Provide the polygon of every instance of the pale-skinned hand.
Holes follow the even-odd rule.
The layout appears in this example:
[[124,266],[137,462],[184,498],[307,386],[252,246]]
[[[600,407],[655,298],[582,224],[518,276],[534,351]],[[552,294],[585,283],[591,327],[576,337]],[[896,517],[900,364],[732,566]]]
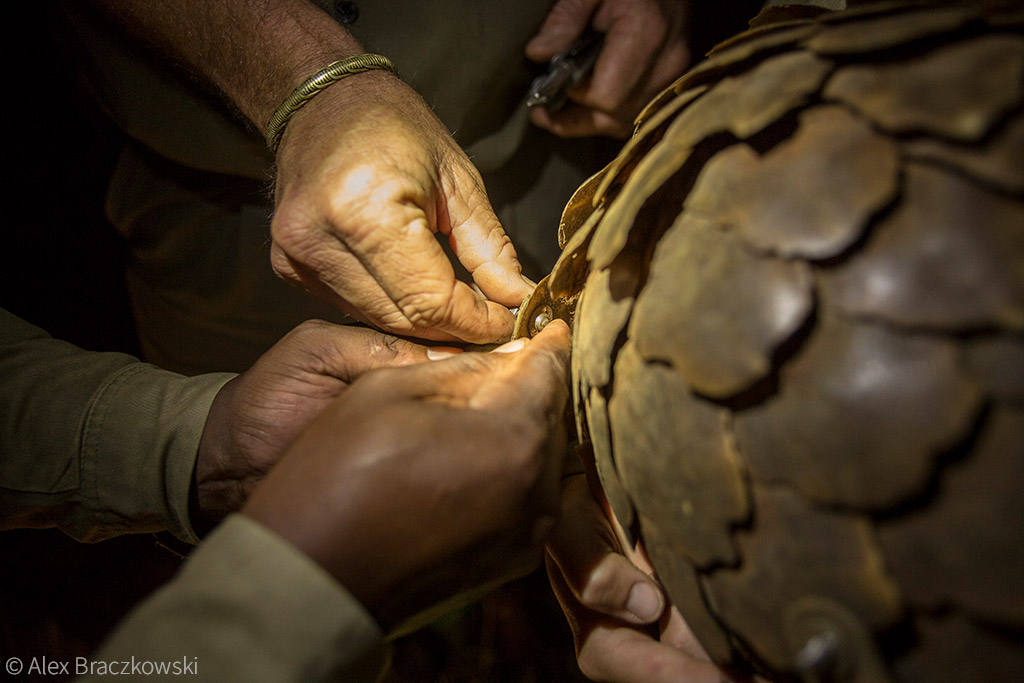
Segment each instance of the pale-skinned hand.
[[559,0],[554,6],[537,34],[526,46],[526,56],[533,61],[546,62],[565,49],[589,27],[604,35],[604,43],[591,76],[569,93],[569,102],[554,114],[540,107],[531,110],[531,120],[537,125],[563,137],[602,135],[623,138],[631,133],[634,119],[648,101],[681,74],[690,61],[690,52],[685,31],[688,15],[688,0]]
[[256,485],[277,461],[298,433],[357,377],[372,369],[420,362],[454,353],[456,349],[442,348],[429,350],[425,347],[364,328],[335,325],[321,321],[307,321],[293,330],[262,356],[250,369],[227,383],[214,400],[202,435],[194,473],[197,522],[215,522],[241,508]]
[[[360,320],[390,333],[427,339],[486,343],[509,337],[515,323],[507,307],[519,306],[533,288],[521,275],[516,253],[489,204],[479,173],[420,96],[394,75],[376,70],[349,75],[321,91],[290,117],[278,147],[271,264],[279,275]],[[257,130],[264,130],[276,109],[305,79],[337,59],[367,52],[333,17],[308,0],[225,0],[166,4],[131,0],[94,0],[110,18],[211,89],[223,93]],[[447,239],[482,294],[460,280],[434,235]]]
[[355,382],[306,429],[254,493],[243,513],[280,535],[328,571],[360,601],[386,631],[437,604],[528,571],[541,561],[544,539],[554,525],[558,509],[559,480],[566,439],[563,411],[568,392],[567,369],[570,332],[565,324],[556,320],[531,340],[517,340],[501,352],[465,353],[442,361],[368,373]]
[[[285,131],[279,151],[275,211],[272,222],[272,265],[279,275],[359,319],[391,333],[428,339],[486,343],[509,337],[515,320],[507,308],[518,306],[533,288],[523,276],[514,248],[490,206],[479,172],[418,94],[394,76],[379,70],[350,76],[328,87],[295,114]],[[459,279],[436,237],[437,232],[446,238],[484,296]]]

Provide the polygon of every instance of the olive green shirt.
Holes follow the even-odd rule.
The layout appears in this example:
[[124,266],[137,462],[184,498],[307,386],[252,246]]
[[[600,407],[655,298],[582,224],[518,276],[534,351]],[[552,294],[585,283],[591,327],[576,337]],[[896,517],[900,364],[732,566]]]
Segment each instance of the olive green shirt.
[[[189,559],[178,575],[130,614],[92,658],[96,663],[144,661],[192,664],[196,680],[225,682],[310,683],[318,681],[375,681],[385,667],[387,653],[379,628],[358,602],[318,566],[272,532],[241,515],[234,515],[221,524]],[[82,680],[104,680],[104,676],[87,676]]]
[[[186,377],[167,372],[123,354],[87,352],[60,340],[0,309],[0,530],[21,527],[57,527],[80,541],[96,541],[119,534],[167,529],[183,540],[198,541],[188,517],[189,492],[199,442],[209,409],[218,391],[233,374]],[[73,661],[69,669],[89,681],[133,674],[133,666],[177,665],[182,677],[217,681],[262,681],[375,680],[386,660],[381,631],[357,601],[318,566],[278,536],[239,514],[225,521],[193,553],[177,576],[142,604],[114,632],[89,662]]]

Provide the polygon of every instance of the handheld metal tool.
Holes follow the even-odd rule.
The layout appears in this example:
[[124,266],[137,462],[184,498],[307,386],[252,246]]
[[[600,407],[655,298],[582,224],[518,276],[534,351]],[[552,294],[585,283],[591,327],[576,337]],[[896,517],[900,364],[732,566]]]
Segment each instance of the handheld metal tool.
[[580,83],[593,68],[603,43],[603,35],[589,30],[564,51],[554,56],[549,63],[547,73],[537,77],[531,84],[526,103],[527,107],[543,106],[549,111],[557,111],[565,104],[568,91]]

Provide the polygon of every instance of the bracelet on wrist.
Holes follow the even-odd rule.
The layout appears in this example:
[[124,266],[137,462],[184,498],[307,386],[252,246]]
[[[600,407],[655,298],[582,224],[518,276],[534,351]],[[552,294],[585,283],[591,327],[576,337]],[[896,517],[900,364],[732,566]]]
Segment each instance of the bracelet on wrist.
[[270,118],[265,131],[265,137],[272,152],[276,153],[286,125],[292,116],[318,93],[332,84],[352,74],[373,70],[385,70],[397,75],[397,71],[392,62],[383,56],[375,54],[360,54],[334,62],[314,74],[297,87],[282,103]]

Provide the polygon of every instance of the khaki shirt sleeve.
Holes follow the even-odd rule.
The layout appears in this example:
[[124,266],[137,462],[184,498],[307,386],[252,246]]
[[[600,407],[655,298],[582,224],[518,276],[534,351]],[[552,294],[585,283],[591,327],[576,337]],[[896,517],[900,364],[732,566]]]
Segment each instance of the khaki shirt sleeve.
[[76,539],[92,542],[123,533],[168,530],[185,541],[197,541],[188,516],[189,491],[199,442],[212,401],[231,374],[204,375],[190,378],[167,372],[125,354],[88,352],[54,338],[9,313],[0,309],[0,528],[58,527]]
[[330,680],[375,682],[387,663],[387,652],[379,628],[359,603],[321,568],[274,533],[242,515],[231,515],[194,551],[177,576],[132,612],[88,663],[77,659],[75,672],[84,681],[99,681],[133,671],[145,674],[145,667],[165,666],[173,673],[175,665],[185,678],[222,682],[303,683]]

